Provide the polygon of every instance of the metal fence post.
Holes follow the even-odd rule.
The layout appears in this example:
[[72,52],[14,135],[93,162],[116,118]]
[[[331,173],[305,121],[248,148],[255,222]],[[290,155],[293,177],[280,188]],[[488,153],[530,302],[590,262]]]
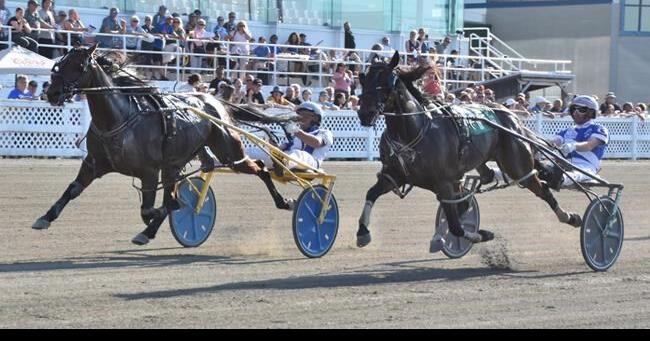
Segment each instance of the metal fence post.
[[638,159],[639,152],[638,149],[638,126],[639,120],[636,116],[632,118],[631,133],[631,144],[632,160],[635,161]]

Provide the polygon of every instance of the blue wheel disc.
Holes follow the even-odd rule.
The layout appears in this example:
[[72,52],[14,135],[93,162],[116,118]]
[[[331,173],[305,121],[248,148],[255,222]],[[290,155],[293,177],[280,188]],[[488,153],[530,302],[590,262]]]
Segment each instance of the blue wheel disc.
[[293,217],[293,227],[294,239],[299,249],[306,257],[313,258],[320,258],[327,254],[333,246],[337,236],[339,225],[339,209],[336,201],[333,195],[330,196],[329,204],[330,208],[328,211],[322,224],[318,223],[322,207],[321,198],[325,197],[327,190],[324,186],[314,186],[314,190],[310,189],[305,190],[300,196],[297,202]]
[[[179,184],[177,191],[177,200],[182,208],[170,213],[169,219],[173,236],[183,247],[194,248],[200,246],[208,239],[214,227],[216,220],[217,208],[215,195],[210,187],[209,189],[202,209],[197,215],[195,209],[197,206],[200,192],[205,184],[204,180],[200,178],[192,178]],[[194,185],[190,185],[189,180]]]

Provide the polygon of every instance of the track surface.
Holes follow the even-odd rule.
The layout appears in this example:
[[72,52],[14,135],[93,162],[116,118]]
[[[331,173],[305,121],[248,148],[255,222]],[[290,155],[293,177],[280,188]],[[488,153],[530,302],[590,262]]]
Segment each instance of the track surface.
[[[141,328],[166,327],[257,327],[261,328],[404,327],[428,328],[507,327],[523,328],[538,327],[633,327],[650,328],[650,163],[606,162],[604,178],[627,184],[622,204],[627,230],[623,253],[614,269],[601,275],[591,272],[582,260],[578,231],[558,224],[546,205],[524,190],[512,189],[479,197],[483,227],[489,227],[502,238],[472,251],[465,259],[453,261],[427,254],[437,205],[432,194],[417,190],[403,202],[391,194],[379,200],[372,217],[373,244],[363,251],[354,247],[357,224],[367,189],[373,184],[378,163],[328,163],[325,168],[339,177],[335,191],[341,211],[341,230],[334,249],[323,260],[305,260],[293,244],[289,213],[274,210],[261,182],[248,176],[222,176],[213,183],[219,203],[218,223],[209,241],[201,249],[179,249],[166,223],[154,243],[142,249],[131,245],[129,240],[144,228],[139,218],[139,201],[129,178],[112,174],[98,181],[70,205],[48,232],[31,231],[30,225],[52,205],[74,177],[80,161],[0,160],[0,228],[2,235],[0,254],[0,328],[25,327],[33,328],[112,327]],[[582,214],[587,205],[586,198],[578,193],[560,193],[561,204]],[[280,190],[293,196],[298,192],[288,186]]]

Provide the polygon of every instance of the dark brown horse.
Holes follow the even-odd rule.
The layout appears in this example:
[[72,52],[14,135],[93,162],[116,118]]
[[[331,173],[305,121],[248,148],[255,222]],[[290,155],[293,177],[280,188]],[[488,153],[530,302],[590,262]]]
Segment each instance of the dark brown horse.
[[[466,232],[461,226],[460,218],[468,208],[468,200],[457,202],[467,194],[461,192],[461,181],[467,172],[477,168],[483,177],[489,177],[489,170],[484,163],[495,160],[504,173],[548,203],[560,221],[577,227],[581,225],[580,215],[565,212],[554,198],[547,184],[540,180],[536,172],[533,150],[529,144],[503,131],[494,129],[486,133],[465,138],[461,137],[460,130],[453,119],[456,108],[439,104],[435,110],[428,110],[421,104],[423,97],[413,83],[429,69],[422,67],[410,72],[398,70],[399,53],[396,53],[390,63],[377,63],[371,66],[367,74],[361,76],[363,91],[361,98],[361,107],[358,113],[362,125],[369,127],[374,125],[380,114],[385,116],[387,127],[381,139],[380,154],[383,167],[378,177],[378,181],[367,193],[365,207],[359,223],[357,241],[358,247],[366,247],[371,241],[369,227],[372,207],[380,196],[406,185],[413,185],[430,191],[436,194],[448,218],[451,234],[477,244],[494,239],[494,235],[489,231],[482,230],[477,233]],[[481,110],[492,111],[501,126],[525,136],[529,135],[515,115],[504,109],[493,109],[485,107]],[[432,243],[432,252],[438,252],[442,245]]]
[[[77,177],[50,210],[33,225],[33,229],[47,229],[59,216],[68,203],[79,196],[93,181],[109,173],[115,172],[141,179],[143,194],[141,217],[147,228],[133,239],[134,244],[143,245],[154,239],[160,226],[170,211],[178,207],[172,193],[181,169],[198,154],[204,167],[209,169],[214,167],[214,161],[205,148],[208,147],[221,162],[238,172],[257,175],[267,186],[278,208],[291,210],[291,201],[285,200],[276,189],[270,175],[262,164],[248,158],[245,154],[241,139],[237,134],[203,120],[183,108],[193,107],[225,120],[232,115],[250,116],[253,109],[246,109],[230,106],[226,107],[209,95],[163,95],[156,89],[133,77],[126,77],[116,86],[110,73],[112,65],[103,59],[101,64],[94,56],[96,46],[89,48],[73,48],[55,65],[52,75],[52,82],[47,94],[50,104],[61,106],[76,93],[86,94],[92,118],[91,129],[87,137],[88,155],[84,160]],[[163,208],[154,209],[155,199],[161,173],[164,192]]]

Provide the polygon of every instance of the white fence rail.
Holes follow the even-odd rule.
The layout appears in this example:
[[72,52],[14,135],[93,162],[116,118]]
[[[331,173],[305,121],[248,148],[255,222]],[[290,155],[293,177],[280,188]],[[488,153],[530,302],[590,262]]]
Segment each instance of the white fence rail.
[[[78,149],[74,143],[87,133],[90,123],[90,115],[85,102],[69,104],[63,108],[53,107],[45,102],[0,100],[0,156],[47,157],[84,157],[85,144]],[[335,143],[328,157],[335,159],[357,159],[372,160],[378,158],[380,137],[385,127],[384,121],[380,120],[375,128],[365,128],[360,125],[356,112],[350,111],[333,111],[327,113],[324,123],[325,127],[333,131],[335,138]],[[628,159],[650,158],[650,123],[646,124],[635,118],[630,119],[601,119],[597,121],[609,129],[611,140],[605,158]],[[526,126],[540,134],[547,137],[573,125],[570,119],[551,120],[539,117],[524,120]]]

